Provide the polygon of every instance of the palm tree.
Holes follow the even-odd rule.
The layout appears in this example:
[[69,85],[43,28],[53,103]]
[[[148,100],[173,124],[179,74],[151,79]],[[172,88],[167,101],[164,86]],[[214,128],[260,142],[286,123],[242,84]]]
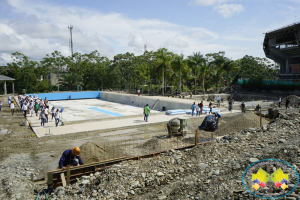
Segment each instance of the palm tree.
[[176,55],[171,64],[172,64],[172,67],[176,73],[177,71],[179,75],[179,85],[178,83],[179,93],[183,92],[181,90],[181,83],[182,71],[186,71],[188,67],[187,62],[184,58],[184,55],[182,54],[180,55]]
[[156,53],[156,65],[155,72],[161,71],[162,75],[162,92],[162,96],[164,96],[164,80],[165,76],[164,73],[166,69],[171,67],[171,63],[172,59],[173,58],[172,53],[168,52],[169,51],[165,48],[160,48],[162,49],[158,49]]
[[194,74],[194,83],[195,87],[194,90],[194,94],[196,94],[197,87],[196,86],[197,79],[199,78],[201,70],[201,65],[204,61],[204,57],[203,56],[200,52],[193,53],[193,56],[191,56],[187,57],[189,58],[189,63],[192,70]]
[[212,65],[212,67],[210,69],[210,76],[213,81],[216,85],[216,89],[218,92],[218,85],[220,81],[222,78],[224,71],[222,68],[217,65]]
[[202,79],[203,91],[204,95],[205,93],[205,80],[209,75],[210,71],[209,68],[209,64],[207,60],[208,59],[203,59],[203,62],[202,62],[200,67],[201,75],[200,75]]
[[83,85],[82,81],[81,83],[81,77],[77,74],[72,72],[68,72],[70,73],[64,74],[60,77],[59,83],[68,88],[68,90],[72,90],[73,89],[78,85]]
[[229,74],[234,70],[239,69],[239,66],[237,66],[238,62],[236,62],[227,58],[227,60],[226,58],[223,66],[223,70],[226,71],[227,87],[228,89],[229,87]]

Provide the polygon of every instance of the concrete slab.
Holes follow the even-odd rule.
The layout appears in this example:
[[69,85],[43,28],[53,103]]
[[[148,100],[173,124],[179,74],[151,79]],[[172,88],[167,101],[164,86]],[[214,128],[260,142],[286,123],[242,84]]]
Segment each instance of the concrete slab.
[[[50,101],[50,110],[53,106],[57,109],[65,108],[62,114],[62,121],[69,122],[62,126],[60,125],[56,128],[54,118],[51,122],[51,113],[49,116],[49,123],[45,123],[45,127],[41,127],[40,120],[35,115],[32,117],[28,117],[32,124],[34,131],[38,133],[41,138],[48,135],[57,135],[93,131],[109,129],[116,129],[115,132],[106,133],[110,135],[122,134],[122,130],[117,130],[119,128],[132,126],[133,131],[135,126],[141,126],[154,123],[166,122],[175,117],[190,118],[193,116],[189,115],[175,115],[173,116],[167,115],[163,112],[152,110],[149,118],[149,122],[145,122],[143,119],[143,108],[124,104],[100,100],[98,99],[85,99],[83,100],[76,100],[54,101]],[[184,102],[190,105],[195,101],[191,99],[185,99],[162,97],[166,101],[167,99],[169,104],[176,104],[176,102]],[[220,109],[220,115],[225,115],[229,113],[225,106]],[[199,119],[199,124],[200,124],[206,115],[202,115]],[[238,113],[238,110],[233,110],[232,113]],[[149,97],[155,99],[159,97]],[[129,134],[125,130],[124,134]]]
[[[58,135],[65,134],[82,132],[91,131],[102,130],[114,128],[118,128],[132,126],[142,126],[147,124],[163,122],[166,122],[175,117],[190,118],[193,116],[189,115],[178,115],[172,116],[163,114],[161,115],[157,115],[151,116],[151,113],[149,117],[149,122],[145,122],[143,119],[143,116],[139,117],[128,118],[115,120],[110,120],[97,122],[89,122],[77,124],[68,125],[55,127],[54,122],[50,122],[46,125],[44,127],[38,126],[34,126],[33,128],[39,133],[40,137],[47,136],[47,133],[51,132],[51,135]],[[197,118],[199,118],[199,124],[201,123],[203,119],[206,115],[201,115],[203,116]],[[228,112],[223,112],[222,115],[230,113]],[[231,113],[238,113],[238,111],[234,111]],[[112,135],[117,133],[111,133]]]
[[[82,99],[80,100],[76,100],[54,101],[50,101],[50,111],[53,106],[57,109],[63,108],[64,110],[62,114],[62,119],[65,121],[72,121],[87,120],[100,119],[114,117],[134,115],[143,114],[143,108],[126,105],[123,104],[110,102],[97,99]],[[152,110],[151,113],[159,113],[159,111]],[[31,121],[34,123],[34,120]]]

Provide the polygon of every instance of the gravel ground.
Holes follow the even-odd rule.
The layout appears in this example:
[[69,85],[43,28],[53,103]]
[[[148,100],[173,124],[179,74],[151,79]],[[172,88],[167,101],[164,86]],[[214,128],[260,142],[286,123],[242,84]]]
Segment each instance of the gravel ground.
[[[51,199],[256,199],[245,190],[242,183],[242,173],[248,165],[255,161],[270,158],[274,158],[283,160],[291,164],[297,169],[300,167],[299,159],[300,155],[299,141],[300,127],[299,129],[300,114],[283,114],[281,119],[264,126],[263,130],[258,128],[251,128],[229,134],[211,143],[200,145],[192,149],[181,151],[177,151],[171,150],[157,157],[135,161],[127,161],[113,167],[101,173],[90,174],[90,176],[83,176],[79,182],[65,188],[60,187],[51,195]],[[290,195],[289,199],[296,199],[300,198],[300,188],[299,187]],[[288,192],[293,186],[293,180],[291,180],[290,187],[285,191]]]
[[[241,180],[242,171],[251,163],[250,159],[276,158],[288,162],[296,167],[300,167],[299,159],[300,155],[299,144],[299,109],[279,110],[282,114],[280,118],[265,126],[263,131],[259,129],[245,129],[230,134],[226,137],[204,145],[200,145],[192,149],[184,151],[171,151],[154,158],[123,162],[104,172],[92,174],[82,178],[79,182],[69,187],[56,189],[48,198],[53,199],[188,199],[255,199],[244,190]],[[17,112],[12,118],[7,103],[7,97],[0,98],[4,103],[0,116],[0,199],[35,199],[38,191],[43,191],[40,187],[30,181],[32,175],[34,179],[44,177],[46,171],[56,168],[58,160],[64,150],[75,146],[80,146],[88,142],[106,142],[127,139],[143,138],[147,134],[151,139],[166,135],[165,124],[157,124],[153,126],[146,126],[133,129],[129,127],[123,130],[133,130],[125,134],[117,134],[118,130],[113,129],[100,132],[94,132],[71,134],[61,136],[38,138],[32,137],[32,131],[27,127],[18,125],[24,120],[21,114]],[[188,120],[189,130],[188,135],[192,135],[195,129],[203,121],[196,118]],[[220,125],[229,121],[239,116],[230,116],[221,118]],[[300,198],[300,192],[298,188],[294,192],[294,199]],[[108,134],[116,132],[113,137]],[[46,197],[42,194],[40,199]]]

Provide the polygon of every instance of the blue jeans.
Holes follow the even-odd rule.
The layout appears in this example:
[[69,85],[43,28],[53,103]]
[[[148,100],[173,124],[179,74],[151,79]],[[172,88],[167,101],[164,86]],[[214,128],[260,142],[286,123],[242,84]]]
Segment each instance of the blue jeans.
[[55,118],[55,122],[56,126],[58,126],[59,120],[59,118]]
[[200,117],[200,111],[197,111],[196,116],[198,116],[199,115]]
[[41,111],[42,111],[44,106],[40,106]]
[[217,100],[217,104],[219,108],[220,105],[220,100]]
[[192,117],[194,114],[194,109],[192,109]]
[[145,119],[147,123],[148,121],[149,114],[145,114]]
[[232,104],[229,104],[229,111],[233,110],[232,109]]
[[9,106],[11,104],[11,100],[9,98],[8,102]]
[[41,118],[41,126],[44,126],[45,122],[45,118]]

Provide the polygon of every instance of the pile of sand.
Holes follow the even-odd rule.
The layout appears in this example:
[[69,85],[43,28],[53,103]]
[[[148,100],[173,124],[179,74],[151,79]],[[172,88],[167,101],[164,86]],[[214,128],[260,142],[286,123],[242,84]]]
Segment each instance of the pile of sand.
[[115,158],[119,158],[124,156],[124,154],[120,148],[116,146],[100,143],[88,142],[80,146],[81,152],[81,157],[84,163],[90,163],[103,161]]
[[[241,114],[234,117],[230,119],[225,123],[219,126],[218,131],[217,129],[214,133],[214,135],[218,135],[220,136],[225,135],[229,133],[234,132],[241,131],[247,128],[252,128],[259,127],[260,125],[260,117],[253,113],[247,112],[248,113]],[[268,123],[268,121],[263,118],[262,119],[262,125],[264,125]]]

